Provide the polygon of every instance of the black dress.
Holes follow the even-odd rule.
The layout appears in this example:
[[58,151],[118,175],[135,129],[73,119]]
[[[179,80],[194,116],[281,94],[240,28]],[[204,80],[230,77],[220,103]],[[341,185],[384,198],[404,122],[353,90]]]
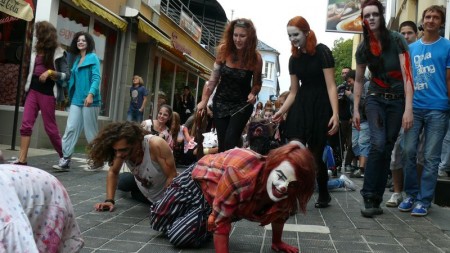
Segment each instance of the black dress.
[[328,47],[322,44],[318,44],[314,55],[310,55],[301,53],[298,58],[291,56],[289,63],[289,71],[291,75],[295,74],[299,80],[301,84],[298,90],[294,101],[289,110],[286,120],[286,125],[285,136],[289,139],[298,139],[308,146],[314,156],[318,168],[317,181],[319,193],[319,197],[315,206],[319,208],[326,207],[331,200],[327,187],[328,177],[327,169],[322,159],[322,155],[326,144],[327,139],[328,123],[332,115],[332,110],[330,102],[325,79],[323,69],[334,67],[334,59],[331,52]]
[[318,148],[323,151],[327,139],[328,123],[332,115],[332,109],[330,103],[326,84],[323,69],[334,67],[334,59],[331,52],[328,47],[319,43],[316,47],[316,54],[312,56],[307,54],[302,54],[298,57],[291,56],[289,62],[289,71],[291,75],[295,74],[301,83],[296,95],[295,100],[291,106],[286,119],[286,123],[285,136],[289,139],[300,139],[304,144],[308,144],[309,148],[314,151]]

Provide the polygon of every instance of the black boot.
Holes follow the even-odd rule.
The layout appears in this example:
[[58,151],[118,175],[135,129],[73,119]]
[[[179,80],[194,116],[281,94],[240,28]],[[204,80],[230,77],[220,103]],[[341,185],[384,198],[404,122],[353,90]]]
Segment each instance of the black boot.
[[362,216],[366,217],[371,218],[375,215],[379,215],[383,213],[383,209],[380,206],[381,201],[376,200],[375,198],[371,198],[365,197],[364,200],[364,205],[361,209],[361,212]]

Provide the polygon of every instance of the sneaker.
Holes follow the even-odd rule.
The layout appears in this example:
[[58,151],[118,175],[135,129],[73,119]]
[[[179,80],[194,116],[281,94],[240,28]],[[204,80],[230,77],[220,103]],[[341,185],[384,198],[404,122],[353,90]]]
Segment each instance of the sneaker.
[[441,177],[448,177],[449,175],[447,171],[439,170],[438,172],[438,176]]
[[413,208],[415,200],[411,197],[408,197],[402,201],[398,206],[398,208],[400,211],[407,212],[411,211]]
[[104,164],[100,165],[101,166],[96,166],[92,164],[93,165],[89,165],[89,166],[84,168],[84,172],[85,171],[91,172],[102,171],[104,167]]
[[360,169],[357,169],[350,174],[350,178],[363,178],[363,175]]
[[356,186],[353,181],[352,181],[345,175],[343,174],[338,178],[344,181],[344,187],[349,190],[354,191],[356,190]]
[[393,193],[390,198],[386,203],[386,206],[389,207],[398,207],[399,205],[403,200],[403,198],[402,193]]
[[354,169],[353,166],[349,165],[345,165],[344,169],[346,174],[351,174]]
[[411,216],[426,216],[428,212],[427,209],[429,209],[425,207],[421,204],[417,204],[413,210],[412,209]]
[[53,168],[57,170],[64,171],[70,169],[70,160],[71,162],[70,158],[64,158],[64,157],[59,159],[58,165],[53,165]]

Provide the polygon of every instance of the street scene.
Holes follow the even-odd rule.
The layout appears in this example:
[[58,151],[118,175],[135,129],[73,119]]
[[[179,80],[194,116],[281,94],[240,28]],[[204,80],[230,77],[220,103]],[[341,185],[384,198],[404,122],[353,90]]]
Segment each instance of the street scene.
[[[408,213],[399,212],[397,208],[383,207],[384,214],[372,219],[362,217],[360,213],[362,199],[359,191],[362,185],[362,179],[353,179],[357,186],[357,191],[348,191],[340,189],[331,192],[332,200],[328,208],[320,209],[314,208],[316,193],[309,202],[306,215],[296,214],[287,221],[283,234],[283,239],[290,244],[299,247],[300,252],[310,253],[335,252],[408,252],[412,253],[433,252],[439,253],[450,252],[450,208],[433,205],[427,217],[413,217]],[[214,252],[213,241],[197,249],[175,249],[164,236],[149,227],[149,206],[133,200],[128,194],[118,191],[116,197],[116,210],[112,212],[96,212],[93,205],[104,200],[107,168],[97,172],[87,172],[82,169],[87,166],[84,154],[76,153],[72,159],[73,164],[69,172],[60,172],[52,169],[52,163],[58,155],[52,150],[31,149],[28,165],[46,170],[59,179],[66,188],[70,196],[85,245],[81,252],[210,252]],[[243,220],[233,223],[230,238],[230,252],[241,253],[271,252],[271,227],[260,227],[257,223]],[[18,152],[9,150],[7,145],[0,145],[6,159],[17,156]],[[386,190],[385,199],[391,194]],[[183,168],[176,169],[181,172]]]

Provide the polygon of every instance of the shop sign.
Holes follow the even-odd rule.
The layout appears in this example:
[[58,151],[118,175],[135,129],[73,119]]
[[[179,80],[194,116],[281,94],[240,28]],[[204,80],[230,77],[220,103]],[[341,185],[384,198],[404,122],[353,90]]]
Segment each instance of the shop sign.
[[172,35],[172,43],[173,47],[179,51],[180,51],[189,55],[193,54],[191,53],[193,52],[182,44],[183,43],[178,42],[178,38],[177,33],[173,32]]
[[195,23],[195,22],[188,14],[183,11],[181,11],[180,20],[180,26],[195,40],[199,43],[200,43],[202,31],[201,27]]
[[26,1],[22,0],[0,0],[0,12],[3,12],[11,16],[16,18],[21,19],[28,21],[31,21],[34,17],[33,10],[31,6]]
[[78,23],[75,21],[65,17],[58,15],[57,20],[57,27],[58,39],[61,44],[70,47],[71,42],[73,37],[76,32],[83,31],[87,32],[88,31],[88,27],[82,26],[82,24]]

